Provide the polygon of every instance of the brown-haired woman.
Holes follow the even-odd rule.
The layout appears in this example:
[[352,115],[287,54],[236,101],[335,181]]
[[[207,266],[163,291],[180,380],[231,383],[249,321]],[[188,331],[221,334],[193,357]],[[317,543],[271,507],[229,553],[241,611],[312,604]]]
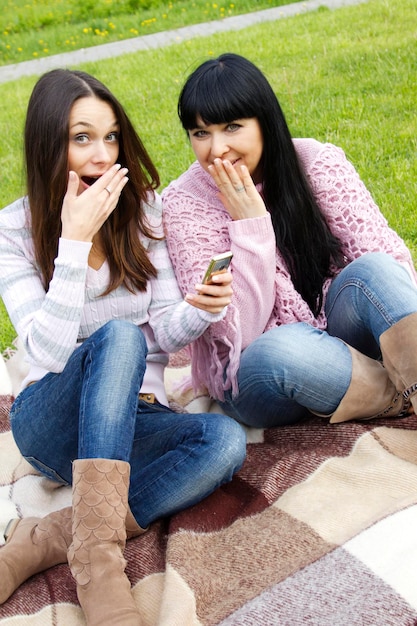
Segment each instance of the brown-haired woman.
[[7,545],[0,550],[0,602],[5,602],[18,586],[32,574],[67,560],[77,584],[77,594],[89,625],[136,625],[141,622],[124,569],[123,551],[126,539],[141,534],[154,520],[172,514],[201,500],[233,475],[245,457],[245,438],[242,428],[226,415],[177,414],[169,409],[162,379],[169,352],[175,351],[199,337],[212,322],[223,318],[232,293],[230,273],[222,274],[214,285],[198,285],[198,293],[181,298],[163,239],[161,202],[155,190],[159,184],[158,173],[120,103],[100,81],[82,71],[52,70],[39,79],[30,98],[25,129],[27,195],[0,211],[0,289],[7,311],[27,351],[30,369],[11,410],[11,428],[21,453],[41,474],[61,484],[72,484],[72,506],[39,519],[13,520],[6,532]]

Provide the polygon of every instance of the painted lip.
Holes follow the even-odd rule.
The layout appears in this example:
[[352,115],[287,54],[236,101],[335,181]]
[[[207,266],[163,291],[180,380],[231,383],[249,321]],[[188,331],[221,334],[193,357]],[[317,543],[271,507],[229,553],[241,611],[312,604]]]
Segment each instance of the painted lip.
[[[238,163],[242,162],[243,164],[242,158],[240,157],[233,159],[228,158],[230,157],[225,157],[225,158],[220,160],[224,161],[226,160],[228,161],[234,166]],[[214,160],[210,162],[209,165],[214,165]]]

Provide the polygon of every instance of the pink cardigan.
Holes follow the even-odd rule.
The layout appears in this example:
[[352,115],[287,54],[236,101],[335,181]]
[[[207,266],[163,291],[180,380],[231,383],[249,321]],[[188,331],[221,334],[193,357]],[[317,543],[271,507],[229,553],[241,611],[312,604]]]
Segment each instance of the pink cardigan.
[[[303,321],[322,329],[326,329],[326,320],[323,309],[316,319],[307,304],[295,289],[282,257],[276,248],[274,233],[269,213],[266,217],[233,221],[217,196],[217,188],[209,175],[195,161],[187,171],[169,185],[162,194],[164,225],[170,255],[181,291],[193,291],[195,283],[200,282],[211,255],[231,249],[234,255],[232,263],[234,297],[224,319],[211,325],[204,334],[191,345],[192,377],[194,389],[207,388],[211,396],[217,399],[224,398],[224,389],[232,388],[236,391],[236,375],[242,350],[265,331],[278,325]],[[330,229],[342,242],[347,261],[351,261],[367,252],[382,251],[390,254],[408,267],[411,274],[416,277],[411,255],[403,241],[389,226],[354,168],[341,149],[331,144],[323,144],[313,139],[294,139],[294,144]],[[329,279],[323,287],[324,301],[330,284]]]

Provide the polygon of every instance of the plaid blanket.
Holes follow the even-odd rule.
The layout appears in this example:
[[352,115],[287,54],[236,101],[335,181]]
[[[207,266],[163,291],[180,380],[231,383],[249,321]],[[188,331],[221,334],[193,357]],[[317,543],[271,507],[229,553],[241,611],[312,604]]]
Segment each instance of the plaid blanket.
[[[318,626],[417,625],[417,587],[415,575],[417,560],[417,418],[409,418],[333,425],[315,416],[295,426],[249,432],[248,455],[243,467],[233,480],[199,504],[171,518],[155,522],[147,533],[128,542],[125,554],[134,596],[143,618],[142,626],[293,626],[309,624]],[[41,477],[20,457],[9,428],[8,413],[13,395],[1,395],[0,400],[0,531],[11,516],[41,515],[70,504],[70,487],[56,487]],[[61,625],[69,626],[86,624],[76,597],[75,585],[67,565],[57,566],[28,580],[0,609],[0,624],[15,626]],[[204,410],[205,398],[187,399],[189,409]]]

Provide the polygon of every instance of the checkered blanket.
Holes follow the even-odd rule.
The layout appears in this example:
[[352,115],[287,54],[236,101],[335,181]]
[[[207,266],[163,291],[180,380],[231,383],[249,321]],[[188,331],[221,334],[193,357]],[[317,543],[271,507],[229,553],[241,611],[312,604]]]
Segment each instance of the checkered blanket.
[[[142,626],[294,626],[303,625],[328,626],[410,626],[417,623],[417,417],[333,425],[315,416],[295,426],[249,432],[247,460],[233,480],[199,504],[171,518],[155,522],[146,534],[128,542],[125,554],[134,596],[143,618]],[[41,515],[70,504],[70,488],[55,486],[40,476],[20,457],[9,428],[8,413],[14,394],[3,383],[0,400],[0,531],[13,515]],[[76,597],[75,585],[67,565],[57,566],[28,580],[0,609],[0,625],[61,626],[86,624]],[[172,397],[190,410],[206,410],[208,398]],[[170,385],[178,375],[174,369],[170,371]]]

